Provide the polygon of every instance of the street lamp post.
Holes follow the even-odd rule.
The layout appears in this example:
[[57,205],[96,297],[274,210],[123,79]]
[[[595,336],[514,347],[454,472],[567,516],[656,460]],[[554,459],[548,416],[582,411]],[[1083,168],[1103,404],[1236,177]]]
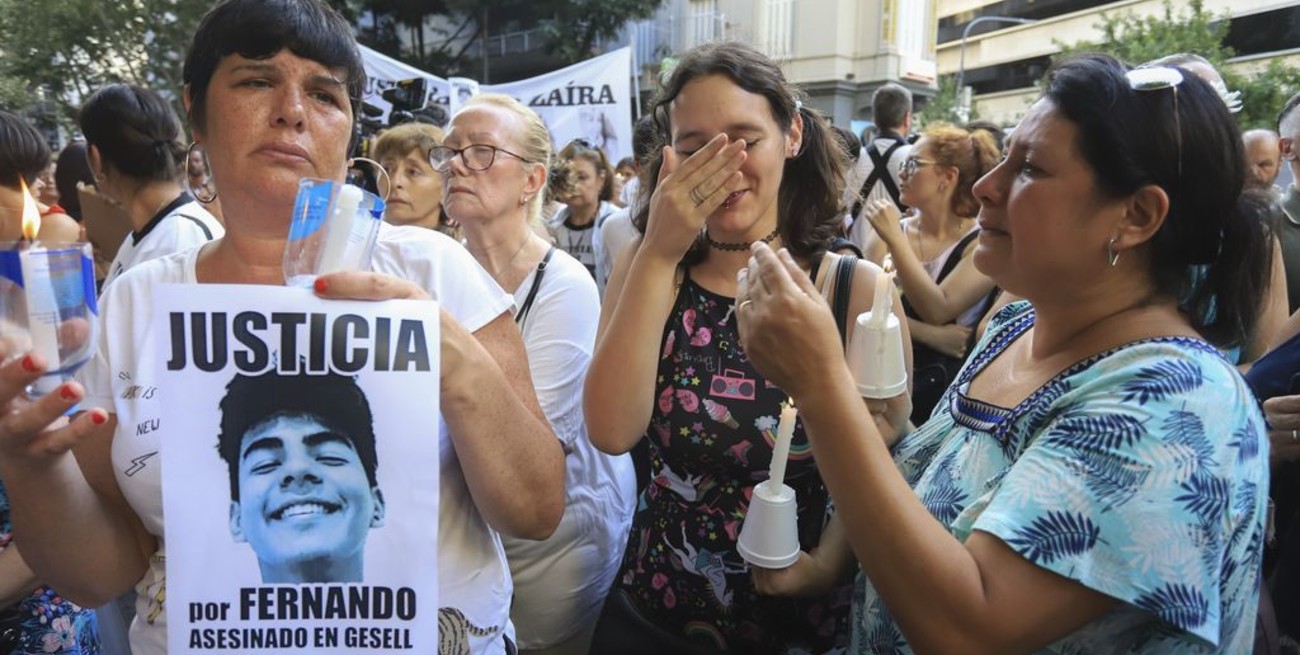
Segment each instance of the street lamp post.
[[1029,24],[1038,22],[1034,19],[989,15],[977,17],[969,22],[964,28],[960,44],[959,69],[957,74],[956,87],[956,92],[959,100],[958,105],[959,116],[962,122],[966,122],[969,118],[969,105],[961,101],[961,98],[966,97],[963,93],[966,44],[971,30],[975,25],[984,22],[996,22],[1018,24]]

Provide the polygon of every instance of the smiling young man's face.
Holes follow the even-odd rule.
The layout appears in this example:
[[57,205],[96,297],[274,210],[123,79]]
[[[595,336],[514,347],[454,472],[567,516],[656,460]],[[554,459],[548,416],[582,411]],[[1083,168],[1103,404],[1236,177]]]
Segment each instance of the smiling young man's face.
[[312,414],[280,415],[251,427],[242,438],[239,454],[239,501],[232,501],[230,519],[232,536],[250,544],[259,559],[265,582],[294,581],[294,572],[331,570],[336,572],[351,568],[344,563],[353,559],[358,573],[367,531],[383,524],[384,504],[379,488],[372,486],[361,460],[350,438],[330,428]]

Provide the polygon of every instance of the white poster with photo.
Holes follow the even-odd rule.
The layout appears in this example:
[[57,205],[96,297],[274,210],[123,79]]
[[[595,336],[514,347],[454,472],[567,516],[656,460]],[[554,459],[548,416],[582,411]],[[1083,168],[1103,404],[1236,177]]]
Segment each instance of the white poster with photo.
[[163,394],[162,477],[165,516],[168,646],[172,655],[226,652],[305,653],[437,652],[439,459],[439,308],[432,301],[351,302],[320,300],[308,289],[264,286],[164,285],[157,288],[154,320],[169,336],[157,377]]
[[480,92],[480,85],[478,81],[469,78],[459,77],[450,77],[448,83],[450,88],[449,97],[449,115],[454,115],[460,108],[465,103],[471,98]]
[[575,139],[583,139],[591,146],[603,149],[613,165],[624,157],[631,156],[632,112],[633,96],[631,90],[632,65],[631,48],[626,47],[547,74],[511,83],[482,86],[482,91],[511,95],[535,110],[548,126],[557,149]]

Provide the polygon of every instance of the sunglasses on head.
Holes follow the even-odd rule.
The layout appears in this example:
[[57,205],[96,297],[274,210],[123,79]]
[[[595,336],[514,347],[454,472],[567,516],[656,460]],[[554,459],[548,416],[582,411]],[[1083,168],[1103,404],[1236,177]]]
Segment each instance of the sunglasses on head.
[[1138,68],[1128,71],[1126,77],[1132,89],[1139,92],[1171,90],[1172,94],[1178,158],[1177,165],[1178,174],[1180,179],[1182,174],[1183,141],[1178,100],[1178,88],[1185,79],[1183,73],[1174,67],[1155,66],[1157,67]]

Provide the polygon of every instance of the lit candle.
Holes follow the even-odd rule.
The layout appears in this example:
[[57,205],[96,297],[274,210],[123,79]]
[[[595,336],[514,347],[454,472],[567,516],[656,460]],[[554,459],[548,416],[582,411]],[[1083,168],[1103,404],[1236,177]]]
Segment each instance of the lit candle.
[[[60,323],[59,308],[52,284],[47,253],[36,241],[40,226],[40,216],[34,201],[20,179],[24,202],[22,228],[25,245],[19,252],[19,257],[28,317],[27,326],[31,341],[31,353],[39,355],[45,360],[48,372],[58,370],[61,365],[58,332]],[[60,383],[59,377],[46,374],[35,382],[31,388],[33,395],[44,395],[54,390]]]
[[770,487],[774,490],[779,490],[783,484],[787,462],[797,415],[797,411],[791,398],[788,403],[783,403],[775,441],[770,469]]

